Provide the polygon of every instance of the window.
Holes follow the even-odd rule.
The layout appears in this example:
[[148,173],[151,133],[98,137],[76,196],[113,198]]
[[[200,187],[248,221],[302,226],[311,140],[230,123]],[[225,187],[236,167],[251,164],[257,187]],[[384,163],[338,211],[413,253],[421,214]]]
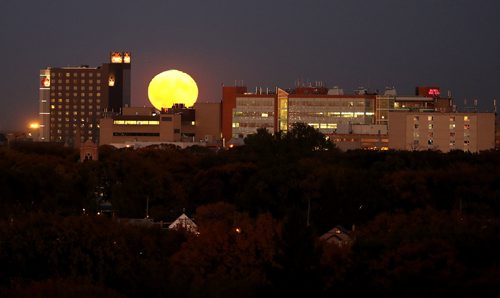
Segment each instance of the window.
[[450,116],[449,120],[451,121],[449,122],[454,122],[455,120],[455,116]]
[[433,116],[428,116],[427,119],[428,117],[428,121],[433,121]]
[[450,130],[455,129],[455,125],[456,126],[454,123],[449,125]]
[[413,119],[415,121],[419,121],[419,116],[414,116]]
[[433,129],[433,124],[428,124],[428,128],[429,130]]

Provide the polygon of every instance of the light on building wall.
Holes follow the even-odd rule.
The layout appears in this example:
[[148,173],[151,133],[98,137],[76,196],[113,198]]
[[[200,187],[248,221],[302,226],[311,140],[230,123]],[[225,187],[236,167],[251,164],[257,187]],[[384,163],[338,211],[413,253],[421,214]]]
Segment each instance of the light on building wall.
[[111,63],[122,63],[123,61],[122,53],[118,52],[112,52],[111,55]]
[[130,52],[124,52],[123,55],[123,62],[126,63],[131,63],[131,56]]
[[35,122],[33,122],[29,124],[29,128],[32,129],[38,129],[40,127],[39,123]]
[[43,76],[41,80],[41,86],[44,87],[50,87],[50,77],[46,76]]
[[115,77],[112,75],[110,75],[108,79],[108,86],[113,87],[115,84]]

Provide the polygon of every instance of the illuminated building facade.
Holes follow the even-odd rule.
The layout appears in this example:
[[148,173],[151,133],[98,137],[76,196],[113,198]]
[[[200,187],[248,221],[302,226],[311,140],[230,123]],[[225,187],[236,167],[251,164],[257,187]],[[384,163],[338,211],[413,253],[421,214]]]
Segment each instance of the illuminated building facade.
[[86,140],[90,140],[99,143],[99,119],[106,113],[119,113],[122,107],[130,105],[131,54],[127,52],[111,52],[109,63],[105,63],[98,67],[81,66],[77,67],[50,67],[40,71],[40,90],[39,95],[40,109],[40,141],[62,142],[71,145],[76,145]]
[[[154,107],[123,107],[121,114],[107,114],[100,120],[100,144],[108,144],[117,147],[133,146],[136,147],[165,143],[171,143],[183,147],[192,145],[209,146],[215,146],[220,145],[218,141],[220,137],[220,103],[196,103],[194,108],[187,108],[180,104],[176,104],[172,108],[163,110],[159,113]],[[195,125],[197,123],[202,125]]]
[[167,142],[181,142],[181,115],[172,113],[158,113],[155,108],[131,107],[124,107],[121,114],[110,114],[101,119],[100,124],[100,144],[121,144],[137,142],[148,142],[152,143]]
[[233,139],[241,139],[256,132],[260,128],[266,128],[270,133],[285,132],[295,123],[303,122],[317,129],[328,136],[340,147],[348,148],[383,149],[388,149],[388,138],[389,112],[395,111],[438,112],[446,113],[452,111],[452,104],[451,94],[443,98],[439,87],[431,86],[422,86],[416,87],[415,95],[407,96],[399,96],[394,88],[388,88],[381,94],[368,92],[366,88],[360,87],[351,94],[344,94],[344,90],[338,87],[326,88],[321,83],[314,87],[306,87],[302,86],[287,90],[279,88],[270,91],[256,88],[255,92],[249,92],[245,86],[223,86],[222,115],[222,136],[227,141]]
[[344,95],[341,89],[329,89],[322,87],[302,87],[291,90],[278,89],[270,91],[257,90],[253,93],[247,92],[246,87],[236,87],[223,87],[222,116],[222,127],[223,137],[227,140],[234,138],[242,138],[254,133],[260,128],[266,128],[270,132],[287,131],[294,123],[303,122],[317,129],[321,132],[327,134],[335,132],[340,127],[355,124],[373,124],[375,96],[363,91],[352,95]]
[[443,152],[448,152],[452,150],[460,150],[472,152],[478,152],[484,150],[495,149],[495,117],[494,113],[474,113],[450,112],[452,113],[427,112],[395,111],[389,113],[390,122],[389,125],[389,148],[399,150],[439,150]]

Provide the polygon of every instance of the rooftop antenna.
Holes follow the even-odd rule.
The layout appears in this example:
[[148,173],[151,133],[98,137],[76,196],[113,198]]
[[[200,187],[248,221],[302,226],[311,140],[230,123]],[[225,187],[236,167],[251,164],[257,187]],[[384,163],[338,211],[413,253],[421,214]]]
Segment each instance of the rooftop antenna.
[[496,100],[497,99],[493,99],[494,113],[496,114],[497,113]]

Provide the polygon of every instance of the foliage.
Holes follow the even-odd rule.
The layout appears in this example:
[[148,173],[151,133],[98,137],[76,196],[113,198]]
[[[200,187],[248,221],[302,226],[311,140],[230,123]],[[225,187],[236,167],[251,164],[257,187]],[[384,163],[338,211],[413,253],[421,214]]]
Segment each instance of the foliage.
[[[26,296],[36,292],[58,297],[58,288],[66,289],[73,296],[153,296],[200,297],[286,295],[293,293],[323,297],[360,294],[387,296],[459,296],[483,294],[483,289],[494,293],[499,291],[500,259],[497,255],[500,231],[500,155],[498,151],[489,151],[476,154],[456,151],[445,154],[440,152],[374,151],[356,150],[341,152],[332,147],[322,135],[308,126],[298,125],[285,134],[271,134],[264,129],[246,138],[244,146],[216,152],[197,147],[185,149],[173,146],[161,146],[136,150],[100,146],[99,161],[78,162],[77,151],[65,147],[36,144],[0,148],[0,289],[0,296]],[[102,201],[111,201],[115,219],[125,217],[144,218],[146,214],[158,221],[171,222],[182,213],[191,214],[201,230],[198,236],[125,224],[95,215]],[[319,237],[337,225],[355,229],[351,235],[355,240],[352,247],[341,247],[317,241]]]

